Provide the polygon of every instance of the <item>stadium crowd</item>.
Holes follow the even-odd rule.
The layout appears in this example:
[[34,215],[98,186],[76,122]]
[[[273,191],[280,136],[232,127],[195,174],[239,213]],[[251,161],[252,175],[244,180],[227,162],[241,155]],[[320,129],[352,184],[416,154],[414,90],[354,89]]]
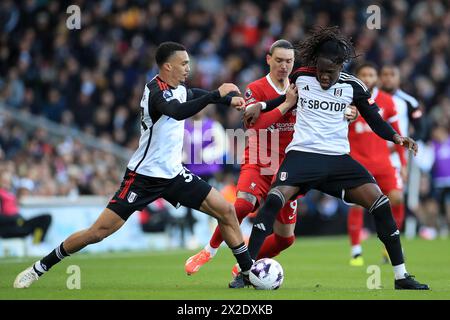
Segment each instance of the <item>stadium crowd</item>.
[[[403,80],[402,88],[420,101],[426,120],[427,133],[424,137],[429,165],[424,165],[421,186],[422,211],[436,212],[437,204],[433,185],[433,141],[448,141],[450,118],[450,10],[448,2],[436,0],[374,1],[381,8],[381,29],[369,30],[366,26],[367,8],[373,1],[355,0],[333,0],[229,1],[223,0],[175,1],[113,0],[91,1],[19,1],[7,0],[0,3],[0,104],[12,110],[28,113],[31,117],[39,115],[68,127],[72,127],[131,149],[136,148],[139,137],[139,105],[145,83],[155,75],[154,52],[157,45],[164,41],[179,41],[187,47],[191,60],[190,86],[214,89],[224,82],[234,82],[243,90],[248,83],[264,75],[267,70],[265,56],[270,45],[277,39],[284,38],[294,43],[305,36],[314,25],[339,25],[345,34],[352,36],[360,60],[370,60],[379,66],[391,63],[399,66]],[[44,128],[30,133],[12,119],[3,118],[0,128],[0,170],[13,173],[15,185],[35,195],[112,194],[120,181],[123,167],[117,168],[118,159],[107,153],[89,148],[78,141],[65,138],[52,140]],[[226,128],[241,128],[240,113],[222,106],[208,109],[210,117],[217,120]],[[65,9],[74,3],[81,8],[81,30],[69,30],[65,24],[69,16]],[[347,65],[350,72],[354,65]]]
[[46,128],[40,128],[31,132],[12,119],[3,115],[1,120],[0,133],[1,156],[0,167],[0,172],[11,174],[13,190],[21,196],[30,194],[43,196],[64,195],[75,197],[79,195],[111,195],[116,191],[117,183],[121,178],[123,167],[118,160],[110,153],[87,147],[77,140],[69,138],[52,138]]

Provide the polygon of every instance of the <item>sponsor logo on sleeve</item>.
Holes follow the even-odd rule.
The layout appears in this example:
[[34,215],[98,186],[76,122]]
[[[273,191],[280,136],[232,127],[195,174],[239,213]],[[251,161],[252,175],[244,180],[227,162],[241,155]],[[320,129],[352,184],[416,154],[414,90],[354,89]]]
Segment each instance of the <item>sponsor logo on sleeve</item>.
[[173,96],[173,92],[172,94],[171,90],[164,90],[163,92],[163,96],[164,98],[167,102],[172,100],[174,98]]
[[248,88],[245,92],[244,96],[246,100],[251,98],[252,97],[252,93],[251,89]]

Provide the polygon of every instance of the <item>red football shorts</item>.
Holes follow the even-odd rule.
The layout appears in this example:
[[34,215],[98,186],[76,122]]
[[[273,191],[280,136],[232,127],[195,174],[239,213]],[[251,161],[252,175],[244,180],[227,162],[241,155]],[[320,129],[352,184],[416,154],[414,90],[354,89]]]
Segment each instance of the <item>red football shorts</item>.
[[387,195],[394,190],[403,190],[403,183],[400,175],[397,169],[392,166],[388,166],[383,170],[381,170],[373,175],[382,192]]
[[[259,204],[266,198],[267,194],[270,190],[271,184],[275,181],[276,177],[275,175],[261,175],[261,168],[257,166],[242,166],[237,186],[238,191],[250,193],[256,197]],[[283,208],[282,208],[277,216],[278,221],[283,224],[295,224],[297,220],[297,199],[301,198],[304,195],[299,195],[296,200],[288,201]]]
[[237,190],[242,192],[246,192],[254,195],[257,199],[258,203],[261,203],[261,200],[266,198],[268,191],[269,193],[270,188],[274,175],[261,175],[261,167],[254,165],[242,165],[239,178],[237,185]]

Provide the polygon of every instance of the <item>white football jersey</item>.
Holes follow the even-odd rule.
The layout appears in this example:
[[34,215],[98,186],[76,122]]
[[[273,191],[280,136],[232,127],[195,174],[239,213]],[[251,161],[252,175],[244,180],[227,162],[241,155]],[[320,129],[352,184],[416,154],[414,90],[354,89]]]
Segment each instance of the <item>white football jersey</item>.
[[298,91],[298,99],[295,129],[293,139],[286,149],[286,152],[293,150],[331,155],[341,155],[350,153],[350,147],[348,139],[348,122],[344,116],[344,111],[354,100],[361,99],[366,99],[370,105],[374,103],[370,96],[365,85],[357,78],[349,74],[341,72],[338,82],[332,86],[327,91],[322,89],[315,75],[315,71],[311,71],[311,68],[300,68],[297,72],[292,75],[297,76],[295,81]]
[[176,88],[172,88],[156,76],[145,87],[143,96],[140,104],[141,110],[141,136],[139,142],[139,146],[131,158],[127,166],[131,170],[146,176],[170,179],[173,178],[182,171],[182,155],[185,120],[178,121],[163,114],[156,110],[155,105],[161,103],[166,103],[176,98],[181,104],[187,100],[187,91],[185,86],[180,85]]

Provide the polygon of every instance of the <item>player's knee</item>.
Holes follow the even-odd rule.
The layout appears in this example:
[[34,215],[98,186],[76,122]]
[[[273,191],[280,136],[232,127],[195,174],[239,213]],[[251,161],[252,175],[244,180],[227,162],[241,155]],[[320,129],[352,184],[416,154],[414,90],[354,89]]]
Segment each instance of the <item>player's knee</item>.
[[265,207],[270,209],[275,208],[277,209],[277,213],[281,208],[283,208],[286,202],[284,195],[279,189],[275,188],[269,192],[267,197],[266,200]]
[[399,236],[399,231],[397,230],[397,226],[392,214],[388,197],[383,195],[374,203],[369,211],[373,215],[377,231],[377,235],[380,240],[384,243],[393,241],[397,241]]
[[234,206],[231,204],[227,203],[227,204],[224,209],[221,213],[218,219],[219,219],[220,222],[226,224],[232,224],[233,221],[236,220],[236,214]]

